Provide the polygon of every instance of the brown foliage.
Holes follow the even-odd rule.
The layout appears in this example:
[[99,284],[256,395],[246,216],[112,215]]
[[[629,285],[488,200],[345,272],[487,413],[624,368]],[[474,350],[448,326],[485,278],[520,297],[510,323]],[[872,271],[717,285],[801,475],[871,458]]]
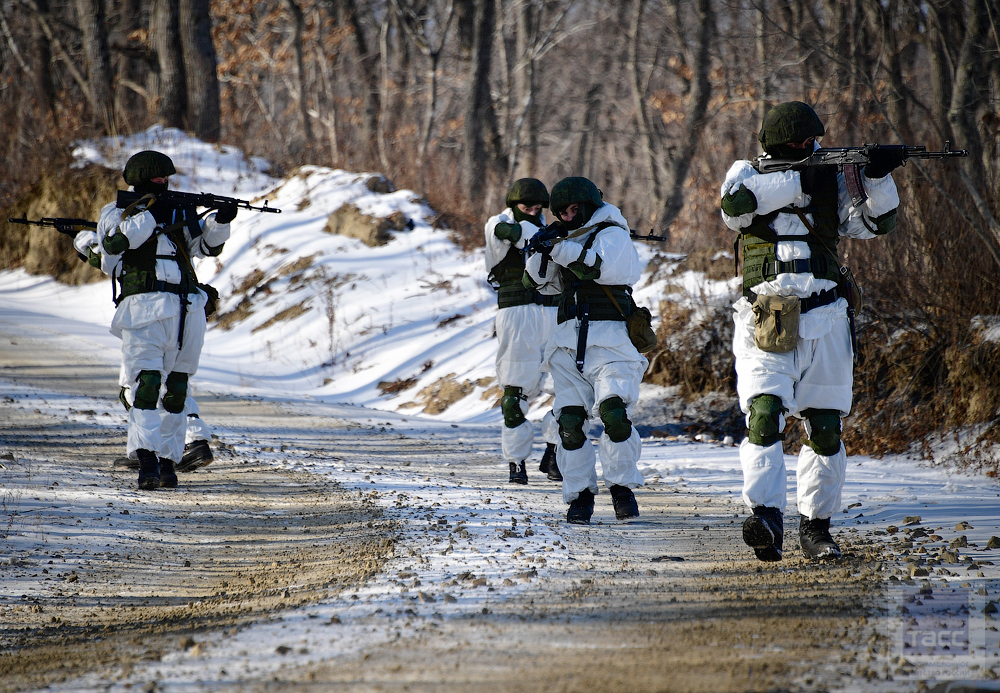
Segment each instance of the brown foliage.
[[31,274],[49,275],[66,284],[81,284],[95,281],[105,277],[100,271],[79,260],[70,238],[50,228],[32,227],[7,223],[6,218],[26,215],[30,219],[49,217],[67,217],[87,219],[96,222],[102,207],[113,200],[121,180],[119,173],[99,166],[92,165],[81,169],[63,168],[51,168],[42,173],[39,180],[11,206],[0,211],[3,220],[0,224],[0,269],[23,268]]

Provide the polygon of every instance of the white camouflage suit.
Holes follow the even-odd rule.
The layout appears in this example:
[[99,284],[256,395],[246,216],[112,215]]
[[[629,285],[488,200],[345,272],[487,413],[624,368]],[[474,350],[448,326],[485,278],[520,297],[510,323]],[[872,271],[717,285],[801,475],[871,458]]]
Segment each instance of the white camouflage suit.
[[[161,402],[157,410],[130,408],[127,450],[130,455],[140,448],[176,462],[182,459],[185,442],[187,410],[174,414],[162,409],[162,389],[170,372],[192,374],[196,373],[206,330],[205,305],[208,297],[198,289],[189,295],[182,344],[177,346],[180,327],[181,303],[178,294],[166,292],[139,293],[124,297],[119,304],[111,325],[111,333],[122,339],[123,369],[125,379],[134,391],[136,381],[141,371],[159,371],[161,384]],[[125,219],[114,202],[102,208],[97,228],[102,271],[116,279],[122,272],[121,255],[108,255],[103,240],[117,228],[128,239],[130,249],[138,249],[156,232],[157,222],[148,210]],[[221,246],[229,237],[230,225],[216,223],[214,212],[201,219],[202,234],[194,239],[186,227],[183,231],[189,257],[208,257],[208,248]],[[156,279],[171,284],[180,283],[182,276],[178,261],[168,258],[158,258],[155,262]],[[177,256],[177,248],[165,234],[158,234],[156,256]]]
[[[201,419],[199,406],[194,398],[189,394],[186,399],[183,414],[186,421],[185,444],[190,444],[196,441],[203,440],[210,443],[211,437],[211,428]],[[97,233],[93,231],[82,231],[74,238],[74,246],[81,255],[86,256],[90,253],[101,255]],[[124,389],[123,396],[129,408],[133,405],[133,382],[128,379],[128,375],[123,364],[120,370],[119,384]],[[162,408],[162,403],[158,406]]]
[[[520,403],[523,414],[527,414],[530,401],[538,395],[548,383],[546,375],[545,353],[551,339],[556,322],[557,307],[532,304],[504,307],[498,310],[495,325],[498,342],[496,361],[497,380],[500,387],[520,387],[525,398]],[[485,225],[486,268],[489,273],[506,257],[512,246],[520,249],[540,229],[528,220],[516,222],[511,209],[507,208],[499,214],[490,218]],[[501,439],[502,455],[506,462],[521,462],[531,455],[536,430],[530,420],[526,420],[515,428],[502,427]],[[557,444],[559,440],[557,424],[551,411],[544,415],[541,422],[541,434],[546,443]],[[520,239],[513,245],[509,239],[498,239],[494,231],[500,222],[519,223],[522,230]],[[549,289],[550,294],[559,292]]]
[[[838,410],[842,418],[848,415],[852,406],[853,356],[847,301],[841,297],[834,302],[805,312],[800,317],[798,346],[787,354],[761,351],[754,343],[755,314],[745,296],[734,304],[735,331],[733,349],[736,360],[737,390],[742,411],[749,414],[751,399],[764,393],[779,397],[789,416],[799,416],[807,408]],[[723,197],[743,185],[756,197],[757,211],[736,217],[721,213],[726,226],[737,232],[749,226],[756,215],[764,215],[789,206],[805,208],[812,199],[802,191],[800,173],[795,171],[759,174],[747,159],[735,162],[727,174],[721,190]],[[798,512],[809,519],[827,519],[840,509],[846,466],[846,452],[842,442],[838,454],[823,456],[804,444],[798,456],[797,475]],[[740,445],[740,459],[744,477],[743,498],[748,507],[763,506],[786,510],[786,474],[781,440],[765,447],[753,444],[746,437]],[[873,219],[893,211],[900,202],[892,175],[876,179],[863,178],[868,198],[859,208],[853,206],[842,172],[837,173],[838,192],[839,236],[856,239],[875,239]],[[795,296],[803,298],[837,287],[834,281],[815,277],[811,272],[795,273],[788,272],[752,287],[760,295]],[[778,236],[805,236],[810,232],[795,213],[779,213],[770,226]],[[808,259],[812,253],[806,240],[776,243],[778,260]],[[808,419],[804,419],[807,435],[811,435]],[[812,214],[804,216],[813,224]],[[782,417],[779,429],[785,428]]]
[[[582,406],[591,419],[599,419],[599,405],[605,400],[616,395],[621,398],[629,412],[638,399],[640,382],[649,362],[631,343],[624,320],[590,320],[582,374],[576,367],[579,319],[572,318],[556,326],[554,337],[546,355],[555,388],[554,412],[557,419],[564,407]],[[563,289],[560,269],[578,260],[588,239],[594,233],[598,234],[584,258],[584,264],[593,268],[597,257],[601,258],[600,275],[596,282],[605,285],[633,285],[641,276],[641,264],[632,240],[627,222],[617,207],[605,202],[572,238],[555,243],[545,277],[541,273],[542,255],[537,253],[528,258],[526,271],[537,284]],[[633,427],[629,438],[619,443],[612,442],[606,432],[601,435],[598,445],[605,486],[619,485],[632,489],[645,485],[637,466],[642,447],[639,434]],[[557,449],[557,462],[563,477],[563,500],[570,504],[585,488],[598,495],[595,451],[589,440],[578,450],[566,450],[561,443]],[[586,231],[605,221],[615,224],[596,231]]]

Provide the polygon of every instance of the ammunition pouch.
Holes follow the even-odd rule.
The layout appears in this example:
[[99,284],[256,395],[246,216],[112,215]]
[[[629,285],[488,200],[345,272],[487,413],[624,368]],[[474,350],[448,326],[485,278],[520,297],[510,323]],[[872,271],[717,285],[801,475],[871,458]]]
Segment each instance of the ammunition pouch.
[[756,346],[763,351],[774,353],[786,353],[795,349],[798,342],[798,324],[801,308],[800,298],[793,296],[789,297],[757,295],[752,304],[755,320],[754,341]]

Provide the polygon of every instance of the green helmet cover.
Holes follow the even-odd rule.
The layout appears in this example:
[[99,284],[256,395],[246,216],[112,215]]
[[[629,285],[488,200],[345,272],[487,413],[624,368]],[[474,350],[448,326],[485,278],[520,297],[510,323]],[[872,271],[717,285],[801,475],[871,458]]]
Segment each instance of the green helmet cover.
[[772,148],[778,145],[802,142],[809,138],[822,136],[825,132],[824,125],[812,107],[800,101],[792,101],[779,104],[771,108],[764,117],[762,123],[758,138],[765,151],[769,153]]
[[541,204],[543,208],[548,208],[550,199],[549,194],[544,184],[536,178],[522,178],[514,182],[507,195],[506,199],[506,203],[509,208],[514,209],[516,204],[524,204],[528,206],[535,204]]
[[594,183],[585,177],[569,177],[561,180],[552,188],[550,203],[552,211],[557,214],[564,210],[572,204],[577,203],[591,208],[591,212],[603,205],[603,197],[600,191]]
[[134,186],[158,177],[165,177],[176,174],[176,170],[170,158],[166,155],[157,151],[147,150],[136,153],[128,160],[123,171],[123,178],[128,185]]

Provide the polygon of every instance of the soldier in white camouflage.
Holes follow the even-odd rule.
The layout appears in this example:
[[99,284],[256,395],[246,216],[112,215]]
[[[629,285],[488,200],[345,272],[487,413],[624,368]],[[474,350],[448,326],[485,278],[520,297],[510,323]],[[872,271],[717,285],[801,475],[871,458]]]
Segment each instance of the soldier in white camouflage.
[[[843,419],[852,406],[853,362],[852,328],[837,251],[838,238],[870,239],[890,233],[896,225],[899,198],[890,172],[903,162],[900,155],[890,150],[876,150],[862,176],[868,199],[856,208],[846,187],[844,173],[833,165],[761,174],[748,159],[733,163],[721,188],[722,219],[737,235],[743,270],[743,297],[734,304],[736,373],[739,402],[746,416],[748,434],[739,447],[744,478],[743,499],[753,514],[743,523],[743,539],[761,561],[780,561],[783,554],[783,522],[787,492],[782,441],[786,415],[801,418],[808,437],[798,456],[797,483],[800,546],[808,559],[839,558],[842,552],[830,533],[830,518],[840,509],[847,457],[841,438]],[[826,133],[822,122],[810,105],[796,101],[776,105],[764,117],[758,138],[768,158],[801,161],[819,147],[816,139]]]
[[[549,195],[543,183],[535,178],[522,178],[513,184],[506,198],[507,209],[489,219],[485,226],[486,263],[490,283],[499,292],[496,331],[499,344],[496,360],[497,381],[504,391],[500,402],[504,420],[501,438],[502,454],[509,467],[509,483],[528,484],[526,458],[531,454],[535,435],[534,425],[526,418],[531,400],[538,396],[547,380],[544,356],[556,321],[558,293],[541,291],[523,286],[524,261],[523,250],[525,244],[545,223],[543,209],[548,207]],[[552,480],[562,480],[556,461],[557,426],[551,411],[545,414],[541,422],[542,435],[547,445],[538,468]]]

